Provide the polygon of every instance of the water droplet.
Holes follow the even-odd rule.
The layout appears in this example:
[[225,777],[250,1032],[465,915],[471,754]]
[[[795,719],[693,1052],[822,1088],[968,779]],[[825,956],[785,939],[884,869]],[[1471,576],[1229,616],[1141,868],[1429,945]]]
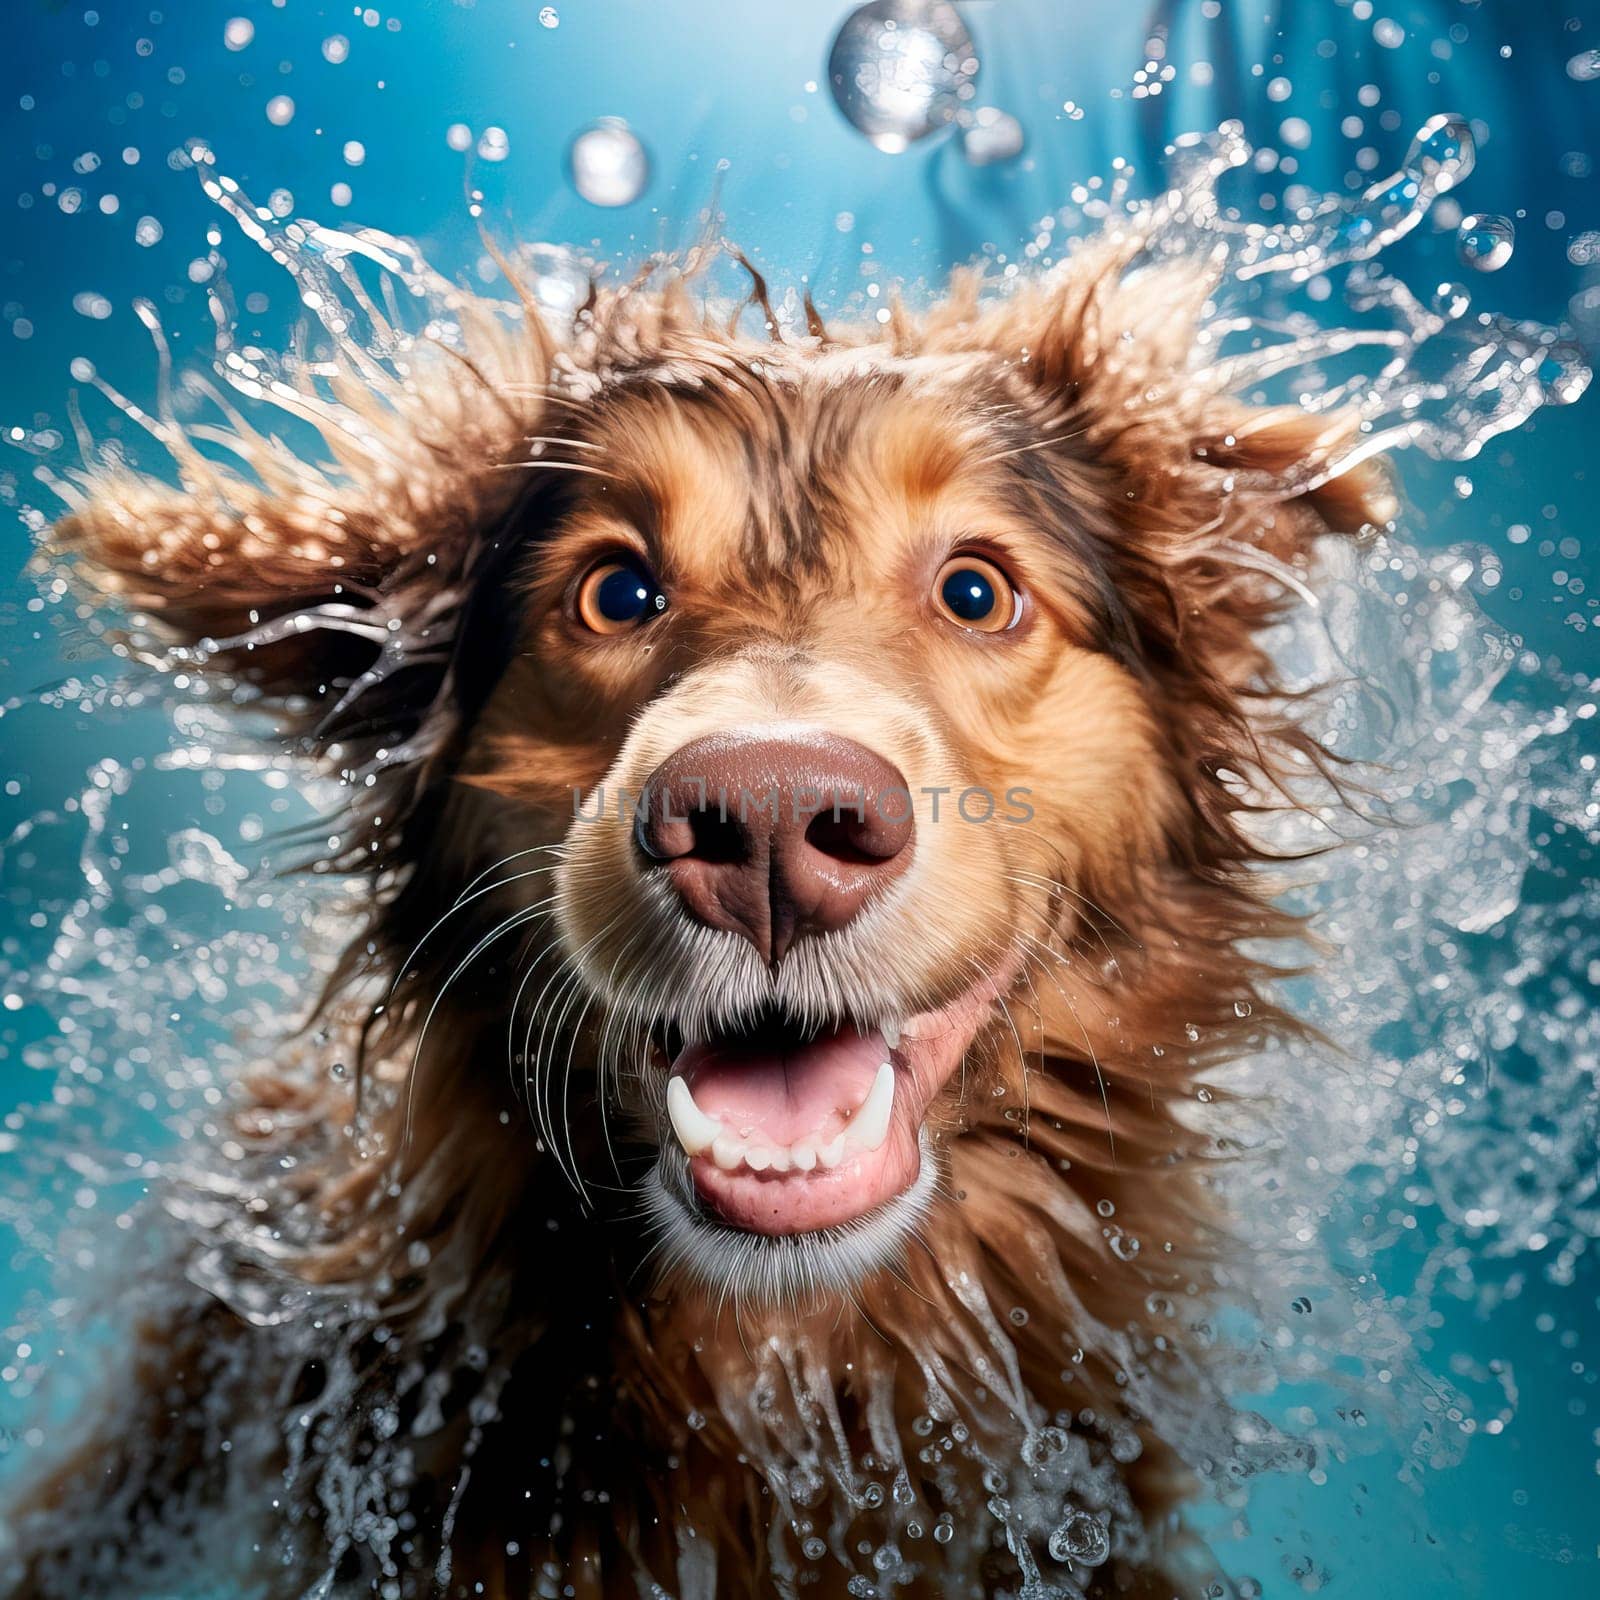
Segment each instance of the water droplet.
[[1590,49],[1574,55],[1566,62],[1566,73],[1572,80],[1580,82],[1590,82],[1600,80],[1600,49]]
[[1048,1546],[1051,1557],[1058,1562],[1070,1561],[1089,1567],[1097,1567],[1105,1562],[1110,1553],[1110,1537],[1104,1525],[1096,1518],[1084,1512],[1073,1512],[1049,1535]]
[[933,1536],[935,1542],[941,1545],[949,1544],[954,1534],[953,1524],[941,1521],[934,1527]]
[[894,154],[954,121],[961,107],[971,100],[979,67],[971,39],[955,7],[946,0],[872,0],[847,16],[835,37],[829,56],[828,75],[834,98],[847,119],[881,150]]
[[1025,1326],[1029,1320],[1029,1314],[1025,1307],[1017,1306],[1012,1308],[1009,1313],[1009,1318],[1013,1325],[1020,1327]]
[[1012,160],[1022,152],[1025,140],[1021,124],[1010,114],[991,107],[981,107],[974,113],[970,124],[964,129],[962,137],[964,154],[969,162],[976,166],[986,166]]
[[542,27],[553,30],[559,26],[559,15],[557,9],[553,6],[545,6],[538,12],[538,19]]
[[1234,1014],[1241,1019],[1248,1018],[1252,1013],[1252,1005],[1246,1001],[1240,1000],[1235,1002],[1233,1006]]
[[162,239],[164,230],[160,221],[152,216],[146,215],[139,218],[135,228],[135,241],[139,246],[149,247],[155,245]]
[[1436,313],[1450,321],[1458,320],[1471,307],[1470,294],[1464,286],[1454,282],[1446,281],[1438,285],[1431,299],[1432,307]]
[[582,198],[597,206],[616,207],[633,203],[643,192],[649,180],[649,158],[641,142],[622,118],[604,117],[578,133],[573,140],[567,157],[572,184]]
[[477,153],[480,158],[488,162],[497,163],[506,160],[510,153],[509,137],[503,128],[491,126],[485,129],[477,144]]
[[1115,1214],[1115,1204],[1109,1199],[1102,1199],[1097,1202],[1096,1209],[1101,1218],[1109,1218]]
[[1509,261],[1513,252],[1515,235],[1514,226],[1508,218],[1494,214],[1474,214],[1463,218],[1457,236],[1457,254],[1462,263],[1480,272],[1492,272],[1500,269]]
[[277,95],[268,100],[266,107],[266,115],[269,122],[276,126],[285,126],[293,119],[295,112],[295,101],[288,95]]
[[1441,113],[1424,123],[1409,146],[1404,168],[1418,175],[1432,196],[1444,194],[1468,177],[1474,169],[1476,158],[1476,145],[1471,131],[1464,119]]
[[464,152],[471,148],[472,140],[472,133],[468,124],[456,123],[449,126],[446,131],[446,143],[453,151]]
[[1304,118],[1292,117],[1282,120],[1279,129],[1279,135],[1283,143],[1295,151],[1308,149],[1312,141],[1312,131],[1309,123]]
[[1576,402],[1586,391],[1592,378],[1592,369],[1581,346],[1572,340],[1556,340],[1544,348],[1536,373],[1545,403],[1557,405],[1567,405]]
[[518,253],[518,268],[535,300],[542,306],[559,314],[569,315],[577,310],[590,292],[591,274],[577,255],[565,246],[540,244],[525,247]]
[[224,45],[230,51],[242,51],[252,42],[255,32],[254,22],[245,17],[233,17],[226,22],[224,30]]
[[1041,1468],[1063,1452],[1067,1444],[1067,1438],[1062,1430],[1053,1426],[1047,1426],[1039,1429],[1025,1440],[1021,1448],[1021,1455],[1025,1464],[1034,1468]]
[[336,34],[325,39],[322,43],[321,52],[325,60],[331,64],[341,64],[347,60],[350,47],[348,37]]

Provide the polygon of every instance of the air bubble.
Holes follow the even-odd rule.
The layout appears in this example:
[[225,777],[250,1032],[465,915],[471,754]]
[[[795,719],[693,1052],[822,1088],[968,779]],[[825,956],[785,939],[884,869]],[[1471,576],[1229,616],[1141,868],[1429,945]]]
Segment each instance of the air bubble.
[[243,17],[234,17],[227,21],[224,28],[224,45],[230,51],[242,51],[252,42],[255,34],[255,27],[253,21]]
[[289,95],[277,95],[268,100],[265,110],[267,120],[275,126],[284,126],[291,122],[295,114],[295,102]]
[[880,150],[894,154],[955,121],[960,110],[972,99],[979,65],[970,36],[955,7],[946,0],[874,0],[851,13],[838,30],[829,55],[828,78],[836,102],[846,118]]

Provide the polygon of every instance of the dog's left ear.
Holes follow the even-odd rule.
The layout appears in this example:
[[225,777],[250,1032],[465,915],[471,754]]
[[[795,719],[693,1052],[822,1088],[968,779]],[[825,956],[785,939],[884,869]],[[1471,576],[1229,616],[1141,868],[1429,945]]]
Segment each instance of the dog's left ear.
[[[1074,494],[1071,510],[1096,537],[1123,596],[1142,662],[1169,701],[1171,737],[1205,770],[1273,769],[1273,758],[1263,755],[1265,735],[1320,762],[1319,748],[1288,718],[1262,720],[1252,714],[1273,693],[1277,671],[1264,646],[1264,630],[1306,594],[1316,541],[1324,535],[1358,536],[1393,519],[1397,505],[1386,467],[1349,413],[1317,413],[1295,405],[1252,405],[1238,394],[1272,368],[1272,351],[1231,356],[1215,344],[1214,271],[1192,260],[1148,263],[1136,241],[1110,239],[1087,248],[1046,281],[971,317],[961,334],[1005,358],[1042,435],[1061,440],[1061,469],[1088,489]],[[1226,786],[1199,789],[1227,812]]]
[[[118,648],[160,668],[218,682],[238,700],[275,714],[278,731],[298,735],[309,752],[355,767],[369,751],[403,752],[429,716],[493,650],[490,619],[474,610],[485,568],[518,534],[536,489],[528,437],[540,433],[551,374],[551,347],[543,328],[480,302],[462,310],[462,347],[453,350],[418,340],[401,371],[353,360],[298,387],[271,385],[271,401],[319,435],[325,459],[317,464],[227,408],[225,427],[167,420],[154,426],[174,461],[176,484],[103,463],[87,466],[60,487],[70,511],[44,538],[39,560],[63,563],[75,584],[112,602],[124,621]],[[459,649],[468,622],[479,630],[473,651]]]
[[1214,271],[1197,260],[1145,263],[1138,239],[1111,237],[1083,248],[1044,281],[979,311],[974,284],[957,285],[938,331],[951,344],[984,347],[1003,357],[1035,398],[1045,430],[1079,449],[1103,481],[1103,498],[1117,526],[1112,537],[1131,535],[1151,558],[1170,566],[1203,560],[1232,544],[1250,544],[1281,560],[1298,561],[1317,533],[1355,533],[1391,520],[1397,507],[1385,466],[1361,451],[1358,424],[1346,413],[1318,414],[1294,406],[1252,407],[1235,392],[1251,380],[1251,359],[1225,356],[1208,342],[1214,337],[1208,304],[1217,282]]

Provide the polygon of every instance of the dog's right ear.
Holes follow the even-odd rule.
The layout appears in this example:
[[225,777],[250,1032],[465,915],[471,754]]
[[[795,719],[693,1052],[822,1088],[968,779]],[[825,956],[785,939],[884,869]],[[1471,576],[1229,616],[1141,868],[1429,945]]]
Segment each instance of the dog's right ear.
[[485,568],[518,530],[541,477],[531,444],[549,407],[552,344],[532,314],[508,319],[503,306],[467,299],[460,309],[461,344],[453,349],[420,340],[407,351],[404,373],[347,357],[332,377],[269,386],[268,399],[313,429],[323,448],[300,454],[225,406],[226,426],[154,424],[175,468],[176,484],[113,465],[89,465],[58,487],[70,511],[44,538],[40,560],[64,562],[73,581],[123,614],[117,648],[151,665],[218,681],[278,718],[279,726],[322,755],[337,741],[342,766],[352,740],[399,749],[456,677],[457,637]]

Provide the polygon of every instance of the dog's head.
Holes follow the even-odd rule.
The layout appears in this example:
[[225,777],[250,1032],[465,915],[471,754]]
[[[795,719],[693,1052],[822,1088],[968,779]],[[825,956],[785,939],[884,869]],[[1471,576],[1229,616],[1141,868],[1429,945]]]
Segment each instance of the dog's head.
[[1205,280],[1186,269],[1129,270],[1128,252],[1109,246],[992,305],[965,284],[919,321],[895,310],[886,330],[786,344],[719,330],[672,287],[600,298],[561,339],[529,322],[511,336],[474,311],[460,357],[380,391],[353,369],[339,382],[339,470],[321,474],[252,443],[254,479],[227,472],[183,447],[187,495],[118,479],[62,526],[60,540],[197,665],[261,691],[352,784],[337,862],[384,875],[371,949],[401,984],[395,1029],[460,1012],[415,1059],[436,1081],[405,1093],[406,1109],[443,1105],[469,1070],[503,1082],[508,1051],[543,1144],[580,1182],[606,1179],[566,1124],[586,1102],[604,1108],[676,1266],[719,1288],[845,1286],[887,1261],[940,1198],[945,1148],[967,1130],[1026,1115],[1037,1088],[1111,1108],[1128,1078],[1177,1072],[1260,1003],[1238,942],[1270,930],[1237,816],[1311,748],[1271,705],[1271,672],[1257,641],[1315,534],[1382,516],[1372,468],[1349,468],[1348,429],[1295,409],[1250,411],[1194,353]]

